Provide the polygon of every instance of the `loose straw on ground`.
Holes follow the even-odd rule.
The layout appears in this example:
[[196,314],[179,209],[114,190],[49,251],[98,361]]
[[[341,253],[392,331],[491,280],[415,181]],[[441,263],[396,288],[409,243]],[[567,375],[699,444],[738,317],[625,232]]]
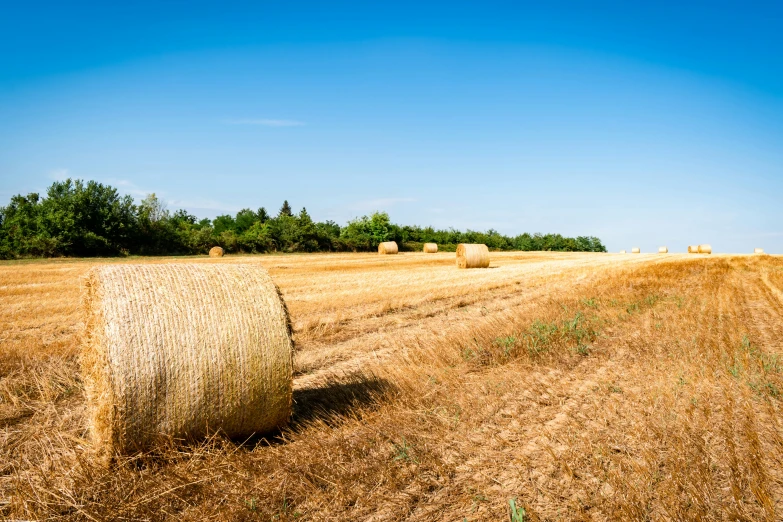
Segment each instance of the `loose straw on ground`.
[[438,245],[435,243],[425,243],[423,246],[423,252],[426,253],[437,253],[438,251]]
[[223,257],[224,255],[224,250],[219,246],[215,246],[210,249],[209,254],[210,257]]
[[484,244],[458,244],[456,251],[456,263],[458,268],[485,268],[489,267],[490,261],[488,247]]
[[397,243],[393,241],[383,242],[379,244],[378,249],[379,254],[398,254],[398,247]]
[[210,264],[116,264],[94,268],[85,279],[83,302],[85,325],[82,352],[82,367],[87,399],[91,437],[99,458],[110,460],[115,454],[131,454],[151,449],[162,439],[197,440],[217,431],[239,440],[284,426],[291,412],[293,351],[288,313],[277,288],[263,267],[250,265]]

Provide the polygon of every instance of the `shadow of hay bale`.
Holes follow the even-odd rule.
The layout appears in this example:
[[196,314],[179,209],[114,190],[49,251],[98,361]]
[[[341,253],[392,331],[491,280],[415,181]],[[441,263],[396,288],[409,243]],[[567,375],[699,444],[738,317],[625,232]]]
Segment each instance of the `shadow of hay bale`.
[[295,430],[303,425],[319,420],[330,424],[349,414],[354,413],[357,408],[365,407],[382,402],[389,393],[393,387],[388,381],[374,377],[357,376],[349,381],[332,382],[320,387],[294,390],[293,397],[293,411],[289,429]]

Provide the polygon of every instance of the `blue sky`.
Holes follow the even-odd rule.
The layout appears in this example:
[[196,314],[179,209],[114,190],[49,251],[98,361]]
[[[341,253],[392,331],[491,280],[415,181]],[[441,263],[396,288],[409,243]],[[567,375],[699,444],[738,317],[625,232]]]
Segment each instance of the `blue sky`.
[[548,2],[545,6],[520,2],[431,3],[315,2],[136,2],[127,6],[109,2],[7,2],[0,17],[0,202],[17,193],[42,192],[54,180],[68,176],[106,182],[137,198],[154,191],[173,209],[184,207],[202,218],[263,206],[274,213],[285,198],[317,219],[340,222],[376,210],[388,210],[394,222],[519,233],[525,231],[599,236],[611,251],[638,246],[649,252],[661,245],[683,252],[688,244],[710,242],[716,252],[783,251],[783,4],[737,2],[651,3],[645,8],[630,2]]

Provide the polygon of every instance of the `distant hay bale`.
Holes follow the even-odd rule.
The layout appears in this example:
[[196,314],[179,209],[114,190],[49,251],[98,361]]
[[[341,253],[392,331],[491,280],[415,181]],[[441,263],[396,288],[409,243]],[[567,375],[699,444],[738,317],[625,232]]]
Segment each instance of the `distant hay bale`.
[[699,251],[699,246],[697,245],[691,245],[689,246],[688,247],[688,253],[698,253]]
[[286,425],[291,412],[293,353],[288,312],[276,286],[264,268],[250,265],[208,264],[116,264],[93,268],[86,277],[82,302],[85,322],[81,361],[88,406],[90,434],[99,458],[107,460],[118,454],[132,454],[151,449],[160,441],[170,439],[196,440],[218,430],[228,437],[242,439]]
[[661,246],[663,247],[659,247],[658,252],[659,253],[663,254],[668,253],[668,248],[665,246]]
[[224,255],[224,250],[219,246],[215,246],[210,249],[209,254],[210,257],[223,257]]
[[425,243],[423,246],[423,252],[426,253],[437,253],[438,251],[438,245],[435,243]]
[[485,268],[489,267],[490,261],[488,247],[484,244],[466,244],[462,243],[457,246],[456,253],[456,262],[458,268]]
[[710,245],[708,244],[703,244],[698,246],[698,253],[706,254],[710,254],[712,253],[712,249]]
[[633,247],[631,251],[632,254],[639,254],[640,252],[640,248],[638,247]]
[[763,248],[755,248],[754,250],[754,254],[763,254],[764,252]]
[[622,254],[626,254],[627,253],[626,250],[622,250],[618,253]]
[[379,254],[398,254],[398,244],[394,241],[390,241],[388,242],[383,242],[379,244],[378,249]]

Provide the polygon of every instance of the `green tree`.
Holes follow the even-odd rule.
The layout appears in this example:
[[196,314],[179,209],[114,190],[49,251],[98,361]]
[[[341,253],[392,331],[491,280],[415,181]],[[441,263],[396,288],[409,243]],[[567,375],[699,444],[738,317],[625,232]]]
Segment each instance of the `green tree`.
[[258,217],[256,213],[249,209],[241,209],[237,214],[235,218],[235,232],[240,235],[251,227],[258,219]]
[[0,258],[11,258],[19,256],[53,256],[61,254],[60,246],[56,238],[52,237],[42,221],[42,209],[39,196],[36,192],[25,196],[17,195],[12,197],[8,206],[0,209]]
[[137,231],[137,223],[136,208],[130,196],[121,197],[114,188],[92,181],[85,183],[80,180],[68,180],[53,183],[41,205],[43,225],[51,237],[56,239],[61,254],[78,256],[111,255],[127,252]]
[[284,200],[284,202],[282,206],[279,211],[278,217],[284,216],[291,217],[293,216],[292,210],[287,200]]
[[265,223],[271,218],[264,207],[260,207],[256,213],[257,219],[261,224]]
[[390,239],[390,230],[391,226],[390,219],[387,213],[383,212],[375,212],[370,216],[363,216],[350,221],[341,231],[341,237],[347,244],[350,249],[357,250],[369,250],[377,248],[378,244]]
[[277,246],[270,227],[268,223],[263,223],[256,221],[253,225],[240,236],[239,240],[241,249],[248,252],[259,253],[271,251],[275,250]]
[[219,235],[226,231],[234,232],[236,229],[236,224],[235,220],[232,216],[228,215],[219,215],[214,219],[213,223],[213,227],[216,235]]

